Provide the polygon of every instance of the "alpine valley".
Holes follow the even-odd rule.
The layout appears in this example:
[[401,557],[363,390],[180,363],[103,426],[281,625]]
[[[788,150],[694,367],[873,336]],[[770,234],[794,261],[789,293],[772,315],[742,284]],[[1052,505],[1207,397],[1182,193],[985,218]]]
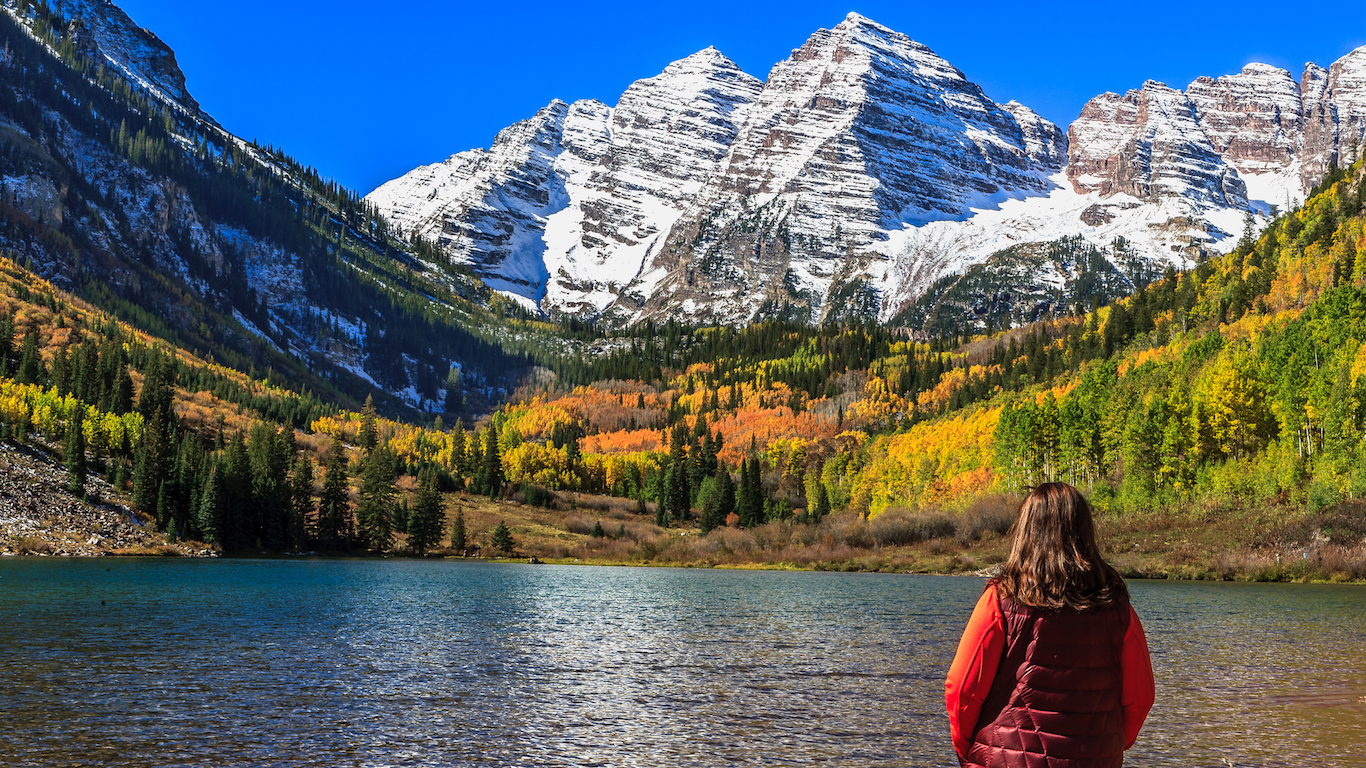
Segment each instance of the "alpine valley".
[[1021,488],[1051,479],[1083,486],[1099,513],[1107,555],[1129,576],[1366,580],[1366,168],[1366,46],[1298,74],[1259,64],[1177,88],[1151,81],[1091,99],[1065,131],[1016,101],[1000,104],[928,47],[856,13],[814,34],[761,80],[709,47],[630,85],[615,103],[554,101],[478,148],[414,170],[362,197],[277,148],[235,137],[191,96],[173,51],[109,0],[0,0],[0,554],[228,554],[259,552],[509,556],[599,562],[956,572],[1000,562]]

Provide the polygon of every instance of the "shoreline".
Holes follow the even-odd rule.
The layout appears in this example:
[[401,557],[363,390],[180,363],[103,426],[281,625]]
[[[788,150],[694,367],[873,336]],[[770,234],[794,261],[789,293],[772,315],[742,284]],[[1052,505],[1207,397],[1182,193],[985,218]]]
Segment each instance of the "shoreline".
[[[224,555],[216,551],[206,554],[187,554],[172,545],[164,545],[157,551],[120,551],[110,550],[87,553],[0,553],[0,558],[45,558],[75,560],[101,558],[125,558],[129,559],[174,558],[197,560],[347,560],[460,561],[495,564],[538,565],[752,571],[874,573],[893,575],[927,575],[972,578],[988,578],[979,571],[850,567],[850,563],[832,563],[803,565],[780,561],[763,561],[739,563],[718,563],[634,561],[572,558],[536,558],[539,562],[531,563],[523,556],[495,557],[463,557],[455,555],[436,555],[420,556],[386,553],[261,553]],[[1261,574],[1235,573],[1227,576],[1208,569],[1174,568],[1170,570],[1140,569],[1115,565],[1126,580],[1351,585],[1366,586],[1366,579],[1328,578],[1297,574],[1288,569],[1277,577],[1265,577]]]

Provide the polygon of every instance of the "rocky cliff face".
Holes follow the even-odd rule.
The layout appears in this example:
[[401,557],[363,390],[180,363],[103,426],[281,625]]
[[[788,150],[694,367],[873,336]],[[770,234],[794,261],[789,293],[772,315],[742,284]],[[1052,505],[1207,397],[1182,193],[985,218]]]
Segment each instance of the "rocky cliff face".
[[[765,304],[811,317],[869,298],[861,283],[879,269],[868,252],[906,222],[963,219],[971,206],[1046,192],[1066,155],[1066,138],[1060,130],[1020,104],[997,105],[959,71],[920,43],[853,13],[835,29],[819,31],[760,83],[712,48],[673,64],[658,76],[634,83],[613,108],[587,102],[545,109],[533,119],[539,152],[535,160],[502,133],[488,151],[467,152],[384,185],[367,198],[405,231],[436,240],[456,260],[472,264],[490,283],[550,310],[609,315],[624,321],[661,313],[740,322]],[[506,186],[517,175],[541,184]],[[584,116],[571,131],[574,113]]]
[[1217,208],[1246,208],[1246,186],[1217,151],[1201,128],[1195,104],[1185,94],[1150,80],[1139,90],[1131,90],[1123,96],[1108,93],[1091,100],[1069,129],[1069,159],[1067,175],[1077,193],[1098,192],[1103,198],[1122,193],[1141,201],[1153,201],[1168,197],[1179,197]]
[[1039,194],[1050,187],[1046,175],[1057,170],[1065,140],[1058,129],[1018,104],[1009,109],[993,103],[976,84],[925,46],[855,13],[833,29],[819,31],[773,70],[712,184],[677,224],[665,247],[647,267],[646,277],[662,274],[645,303],[630,308],[635,315],[667,315],[681,302],[699,317],[728,322],[744,321],[757,310],[815,318],[832,313],[864,313],[879,300],[864,286],[869,276],[882,270],[873,251],[904,223],[956,219],[966,217],[969,207],[993,200]]
[[1262,64],[1250,64],[1236,75],[1198,78],[1182,93],[1154,81],[1124,95],[1102,94],[1088,103],[1070,129],[1068,177],[1078,193],[1098,192],[1103,198],[1122,193],[1143,200],[1179,198],[1190,202],[1196,211],[1245,206],[1244,195],[1256,203],[1285,205],[1289,198],[1301,196],[1318,182],[1332,163],[1354,160],[1353,146],[1361,143],[1366,111],[1366,50],[1365,46],[1346,55],[1326,70],[1310,62],[1297,82],[1289,71]]
[[178,66],[173,51],[152,32],[139,26],[121,9],[109,0],[65,0],[61,5],[61,14],[71,17],[70,28],[71,36],[77,47],[102,57],[118,70],[162,99],[178,104],[192,113],[199,113],[199,105],[189,94],[183,73]]

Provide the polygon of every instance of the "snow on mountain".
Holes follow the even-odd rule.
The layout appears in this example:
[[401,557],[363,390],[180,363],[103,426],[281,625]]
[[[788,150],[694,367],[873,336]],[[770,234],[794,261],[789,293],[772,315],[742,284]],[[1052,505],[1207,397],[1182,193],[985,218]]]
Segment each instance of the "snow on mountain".
[[1183,93],[1151,81],[1123,96],[1107,93],[1092,99],[1069,129],[1070,149],[1068,176],[1078,192],[1126,193],[1145,199],[1180,197],[1191,203],[1193,213],[1245,205],[1243,197],[1259,210],[1290,204],[1316,185],[1332,163],[1354,160],[1366,125],[1366,46],[1350,52],[1326,70],[1310,62],[1297,83],[1289,71],[1263,64],[1248,64],[1239,74],[1197,78]]
[[1093,98],[1065,133],[1017,101],[998,105],[956,68],[911,38],[854,13],[832,29],[818,31],[759,82],[710,48],[629,87],[614,108],[592,101],[553,104],[499,134],[490,150],[467,151],[383,185],[368,197],[401,229],[441,244],[454,262],[469,264],[494,287],[546,312],[601,316],[618,323],[659,316],[734,323],[777,314],[800,318],[896,315],[939,276],[969,267],[1008,247],[1078,235],[1105,247],[1122,236],[1128,254],[1180,266],[1229,248],[1243,231],[1249,208],[1264,222],[1271,207],[1302,198],[1334,162],[1354,160],[1366,130],[1366,46],[1324,69],[1309,63],[1298,81],[1283,69],[1251,63],[1238,74],[1199,78],[1182,91],[1151,81],[1123,95],[1108,93]]
[[1065,139],[1057,128],[1018,104],[1012,111],[994,103],[956,68],[919,43],[855,13],[832,30],[820,30],[773,70],[713,183],[680,221],[646,275],[663,274],[646,304],[632,308],[638,314],[673,314],[675,304],[693,302],[696,317],[735,323],[750,318],[760,306],[786,306],[811,318],[819,315],[839,291],[865,304],[859,282],[881,269],[868,261],[876,246],[903,223],[960,219],[981,202],[1041,194],[1049,188],[1048,173],[1058,171]]
[[152,32],[139,26],[121,9],[109,0],[64,0],[59,5],[62,14],[71,19],[69,31],[78,48],[88,53],[97,53],[132,80],[161,100],[177,104],[193,114],[199,113],[199,106],[186,89],[185,78],[176,61],[174,52]]
[[1235,171],[1214,148],[1199,123],[1195,105],[1184,93],[1150,80],[1139,90],[1131,90],[1123,96],[1107,93],[1092,99],[1069,129],[1069,161],[1066,174],[1078,193],[1097,191],[1104,197],[1120,193],[1145,201],[1176,197],[1189,200],[1204,208],[1246,208],[1246,187]]
[[490,286],[548,310],[600,313],[639,272],[642,263],[718,165],[761,84],[713,48],[709,48],[669,65],[660,75],[632,83],[613,109],[595,101],[553,102],[533,118],[501,131],[490,149],[459,153],[442,163],[420,168],[375,190],[367,198],[406,234],[415,233],[441,244],[456,262],[472,264]]

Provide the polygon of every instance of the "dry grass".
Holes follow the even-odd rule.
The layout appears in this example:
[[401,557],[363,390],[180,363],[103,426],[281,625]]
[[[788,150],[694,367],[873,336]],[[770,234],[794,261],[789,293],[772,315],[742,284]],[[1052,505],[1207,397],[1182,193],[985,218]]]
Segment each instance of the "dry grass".
[[50,554],[56,550],[50,542],[39,538],[28,536],[21,536],[15,543],[15,549],[21,554],[35,555],[44,554]]
[[[517,542],[512,557],[564,562],[735,568],[791,568],[821,570],[938,573],[970,573],[1006,559],[1010,542],[1008,534],[1019,501],[1009,496],[987,496],[972,503],[960,514],[892,508],[868,522],[854,513],[836,513],[813,525],[774,521],[748,530],[723,527],[704,535],[694,526],[664,529],[654,525],[653,514],[636,515],[634,500],[558,492],[550,509],[460,493],[446,496],[444,536],[428,556],[459,556],[449,549],[449,537],[456,510],[463,510],[471,554],[494,555],[487,539],[500,521],[506,522]],[[1098,530],[1106,556],[1128,577],[1281,580],[1366,580],[1366,542],[1337,543],[1349,528],[1341,519],[1287,519],[1277,510],[1207,517],[1204,510],[1194,513],[1098,518]],[[590,531],[600,521],[606,536],[595,539]]]
[[177,546],[166,544],[146,546],[135,546],[111,550],[110,554],[120,556],[176,557],[185,555]]

